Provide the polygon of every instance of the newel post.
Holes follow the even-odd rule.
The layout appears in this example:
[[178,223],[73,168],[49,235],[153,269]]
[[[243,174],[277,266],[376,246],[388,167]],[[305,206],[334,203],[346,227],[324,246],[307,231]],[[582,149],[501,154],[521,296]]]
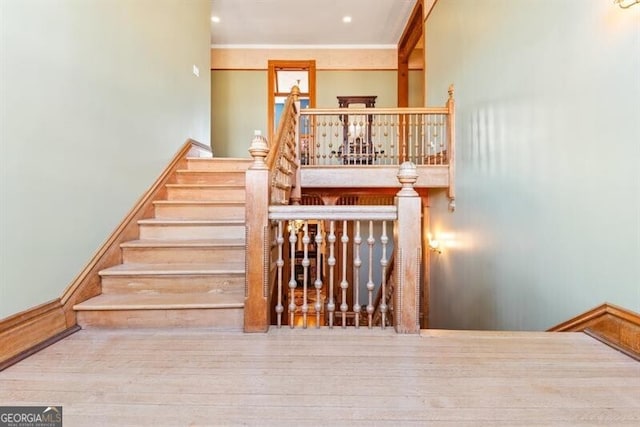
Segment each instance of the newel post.
[[246,228],[246,275],[244,321],[244,332],[267,332],[269,327],[268,274],[269,251],[268,226],[269,187],[269,172],[265,160],[269,152],[269,148],[265,139],[257,132],[248,151],[255,161],[246,172],[245,184],[246,200],[247,207],[245,216]]
[[396,203],[398,214],[398,218],[395,224],[395,258],[394,275],[396,287],[394,294],[395,317],[396,321],[395,330],[399,333],[418,333],[420,329],[419,320],[419,302],[422,243],[421,222],[421,199],[419,194],[413,189],[418,177],[416,166],[410,162],[405,162],[400,165],[397,177],[402,186],[401,190],[396,194]]

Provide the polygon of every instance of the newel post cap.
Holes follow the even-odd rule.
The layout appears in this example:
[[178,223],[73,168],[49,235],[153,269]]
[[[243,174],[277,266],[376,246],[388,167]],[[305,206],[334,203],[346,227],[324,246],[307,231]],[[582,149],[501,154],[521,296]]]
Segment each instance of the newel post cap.
[[266,168],[265,160],[269,152],[269,148],[266,140],[261,134],[261,130],[254,130],[254,137],[250,146],[248,150],[250,154],[254,160],[254,164],[250,167],[253,169],[262,169]]
[[291,90],[291,95],[293,95],[293,98],[294,102],[297,102],[300,94],[300,89],[298,85],[294,85]]
[[399,197],[414,197],[418,195],[416,191],[414,190],[414,186],[417,181],[418,176],[416,164],[408,161],[402,163],[399,168],[397,175],[397,180],[401,183],[402,187],[400,191],[397,195]]

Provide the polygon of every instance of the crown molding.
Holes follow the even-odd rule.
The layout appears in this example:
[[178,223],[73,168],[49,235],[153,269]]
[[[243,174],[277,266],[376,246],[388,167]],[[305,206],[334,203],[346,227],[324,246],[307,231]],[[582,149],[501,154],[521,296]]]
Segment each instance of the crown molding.
[[315,49],[338,50],[356,49],[357,50],[394,50],[398,47],[394,44],[332,44],[318,45],[314,44],[298,45],[294,44],[290,45],[280,44],[211,44],[211,49],[245,49],[268,50],[304,50]]

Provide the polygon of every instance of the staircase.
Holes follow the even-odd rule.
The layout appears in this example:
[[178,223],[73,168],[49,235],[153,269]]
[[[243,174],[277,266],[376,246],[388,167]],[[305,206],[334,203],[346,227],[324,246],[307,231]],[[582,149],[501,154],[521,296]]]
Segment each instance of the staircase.
[[224,329],[242,329],[245,281],[245,172],[252,160],[236,159],[188,158],[186,169],[176,171],[175,177],[165,188],[165,198],[154,201],[154,217],[138,221],[139,239],[121,243],[121,264],[100,271],[102,294],[75,305],[78,324],[83,327],[212,327]]

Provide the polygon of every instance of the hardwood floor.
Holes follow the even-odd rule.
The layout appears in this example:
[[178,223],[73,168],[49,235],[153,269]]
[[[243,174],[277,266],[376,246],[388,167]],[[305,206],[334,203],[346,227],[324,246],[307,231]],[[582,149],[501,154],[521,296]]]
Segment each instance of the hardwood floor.
[[389,330],[273,330],[266,335],[178,328],[162,330],[83,330],[0,373],[0,405],[63,405],[64,426],[130,425],[177,426],[208,425],[391,425],[402,426],[527,425],[640,425],[640,363],[581,333],[422,331],[421,335],[401,336]]

